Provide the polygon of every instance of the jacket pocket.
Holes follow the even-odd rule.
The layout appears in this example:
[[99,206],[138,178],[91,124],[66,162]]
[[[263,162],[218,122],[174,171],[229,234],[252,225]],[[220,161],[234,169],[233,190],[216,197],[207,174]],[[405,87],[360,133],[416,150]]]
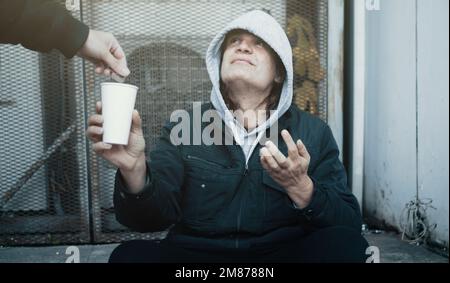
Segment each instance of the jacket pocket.
[[223,169],[230,168],[230,166],[220,163],[216,161],[211,161],[194,155],[188,154],[187,156],[186,154],[186,159],[191,162],[206,166],[212,166],[215,168]]
[[218,163],[190,155],[185,158],[186,163],[186,171],[183,189],[182,208],[184,221],[189,224],[200,226],[209,223],[216,223],[220,214],[230,202],[233,195],[237,173],[234,169],[229,169],[227,165]]
[[185,197],[187,208],[186,210],[191,212],[186,215],[187,219],[194,222],[205,222],[212,223],[217,221],[217,217],[229,201],[231,188],[226,183],[219,180],[206,180],[194,177],[190,177],[186,182]]
[[186,165],[185,168],[187,168],[187,172],[194,172],[190,175],[194,174],[198,177],[202,178],[211,179],[216,179],[216,177],[220,177],[225,170],[231,172],[236,171],[232,169],[231,165],[224,163],[221,161],[215,161],[201,157],[197,155],[188,154],[184,156],[184,161]]

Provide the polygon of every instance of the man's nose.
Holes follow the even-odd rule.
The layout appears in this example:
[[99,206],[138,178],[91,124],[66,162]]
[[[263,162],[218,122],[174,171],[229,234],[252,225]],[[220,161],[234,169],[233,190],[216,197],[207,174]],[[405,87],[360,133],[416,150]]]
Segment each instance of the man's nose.
[[237,50],[244,53],[252,53],[252,48],[248,41],[244,39],[239,42],[238,48]]

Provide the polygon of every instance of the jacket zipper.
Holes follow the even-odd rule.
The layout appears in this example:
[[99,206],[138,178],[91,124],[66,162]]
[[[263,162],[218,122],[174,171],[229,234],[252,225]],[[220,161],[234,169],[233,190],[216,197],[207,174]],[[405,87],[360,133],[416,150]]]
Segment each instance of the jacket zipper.
[[227,168],[227,166],[207,160],[194,156],[190,155],[187,155],[187,158],[193,160],[194,160],[208,164],[213,166],[220,167],[222,169]]
[[[243,198],[241,198],[240,203],[239,211],[237,219],[237,232],[235,242],[235,247],[238,248],[239,248],[239,233],[240,229],[241,219],[242,208]],[[243,175],[243,179],[248,173],[248,165],[246,162],[245,167],[245,169]]]

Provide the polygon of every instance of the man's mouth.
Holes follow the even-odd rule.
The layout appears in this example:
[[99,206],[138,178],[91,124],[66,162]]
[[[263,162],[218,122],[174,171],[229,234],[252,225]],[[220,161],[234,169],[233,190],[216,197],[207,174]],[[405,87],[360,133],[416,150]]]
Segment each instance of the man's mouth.
[[245,59],[234,59],[231,63],[231,64],[238,63],[243,63],[251,65],[255,65],[249,60]]

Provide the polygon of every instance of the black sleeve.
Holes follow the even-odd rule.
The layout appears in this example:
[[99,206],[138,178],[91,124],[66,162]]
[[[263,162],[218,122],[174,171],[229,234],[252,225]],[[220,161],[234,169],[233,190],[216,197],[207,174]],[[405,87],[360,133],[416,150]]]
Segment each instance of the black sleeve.
[[339,159],[339,151],[331,130],[326,124],[322,129],[322,134],[319,160],[317,166],[309,174],[314,184],[314,190],[312,199],[309,205],[305,208],[301,210],[311,225],[316,227],[337,226],[347,226],[355,229],[361,232],[362,219],[359,205],[357,200],[347,186],[347,180],[344,166]]
[[150,161],[147,162],[147,183],[141,193],[137,194],[130,194],[124,183],[123,177],[118,169],[116,177],[114,195],[114,204],[116,219],[122,224],[138,232],[145,232],[162,231],[178,221],[181,217],[180,198],[181,200],[181,189],[184,177],[184,168],[182,158],[178,148],[171,143],[169,134],[171,130],[167,126],[163,128],[161,137],[159,138],[155,148],[150,155]]
[[0,43],[20,44],[29,49],[42,52],[48,52],[55,48],[63,53],[66,58],[72,58],[82,46],[86,40],[89,33],[89,27],[72,17],[70,13],[62,6],[54,1],[46,0],[0,0]]

